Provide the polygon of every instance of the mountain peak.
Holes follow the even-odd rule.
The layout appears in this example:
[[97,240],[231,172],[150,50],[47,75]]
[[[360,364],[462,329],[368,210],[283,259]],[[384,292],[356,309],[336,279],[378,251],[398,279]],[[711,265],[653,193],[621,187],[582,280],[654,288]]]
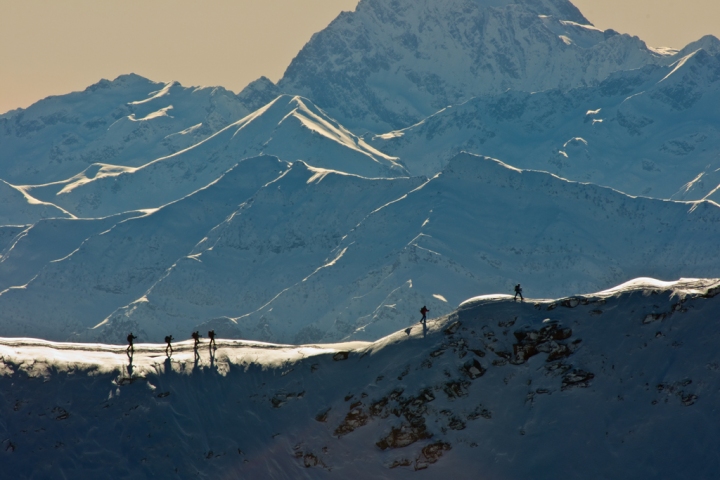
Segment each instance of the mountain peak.
[[238,95],[238,99],[252,111],[261,108],[274,100],[281,92],[271,80],[264,76],[263,76],[248,84]]
[[521,8],[538,15],[549,15],[564,20],[568,20],[584,24],[590,23],[571,2],[564,0],[447,0],[441,4],[434,0],[361,0],[357,7],[356,12],[371,9],[375,11],[396,12],[401,13],[411,9],[428,9],[465,11],[467,12],[478,9],[497,8],[504,8],[515,5]]
[[656,61],[658,55],[637,38],[597,29],[567,0],[448,0],[441,3],[430,0],[362,0],[354,12],[341,14],[324,30],[316,34],[291,63],[278,85],[283,92],[305,95],[350,129],[376,131],[403,128],[413,124],[445,107],[482,94],[496,94],[511,89],[529,92],[596,84],[615,71],[634,69]]
[[101,89],[123,87],[144,87],[158,85],[162,85],[162,83],[156,82],[134,73],[120,75],[113,80],[103,79],[89,86],[84,90],[87,92],[93,92]]
[[698,40],[689,44],[681,50],[678,54],[679,58],[701,49],[705,50],[709,54],[714,56],[720,54],[720,39],[712,35],[705,35]]

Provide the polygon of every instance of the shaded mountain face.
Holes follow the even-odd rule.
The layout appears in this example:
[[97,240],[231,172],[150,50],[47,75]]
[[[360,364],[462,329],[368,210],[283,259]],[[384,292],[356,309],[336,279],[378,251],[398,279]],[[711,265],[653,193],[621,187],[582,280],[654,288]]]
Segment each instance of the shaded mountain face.
[[379,149],[402,158],[412,174],[431,175],[442,168],[461,150],[495,157],[517,167],[551,172],[568,179],[605,185],[630,194],[683,200],[720,199],[717,189],[720,182],[717,171],[720,167],[718,127],[720,120],[716,106],[720,101],[720,57],[699,48],[668,66],[649,66],[630,71],[614,73],[598,85],[565,91],[557,89],[534,93],[511,91],[496,95],[483,95],[460,105],[449,107],[413,126],[373,137],[371,143]]
[[54,204],[40,201],[30,197],[21,189],[4,181],[0,180],[0,224],[5,225],[25,225],[32,224],[40,220],[48,218],[68,218],[73,215]]
[[[453,159],[445,171],[403,197],[372,213],[347,235],[328,257],[327,264],[299,283],[281,292],[260,310],[236,318],[241,336],[261,339],[280,338],[283,342],[302,343],[311,341],[372,340],[421,318],[418,309],[426,304],[435,315],[447,313],[466,298],[483,293],[512,292],[514,284],[521,283],[532,298],[555,297],[562,293],[602,289],[634,277],[647,275],[659,278],[698,277],[712,276],[720,267],[713,259],[714,235],[720,228],[720,207],[707,201],[694,208],[689,204],[630,197],[610,189],[567,181],[542,172],[520,171],[493,160],[464,154]],[[303,322],[288,322],[299,314],[306,316]]]
[[[32,299],[72,282],[74,298],[86,305],[102,305],[105,317],[95,313],[69,337],[50,337],[121,343],[129,330],[144,340],[160,341],[167,333],[215,329],[227,337],[287,343],[375,339],[417,321],[421,305],[427,305],[434,316],[449,313],[463,300],[479,294],[510,291],[521,282],[531,298],[554,297],[563,293],[602,289],[641,275],[669,278],[712,276],[720,267],[713,253],[720,228],[720,207],[708,201],[697,205],[632,197],[593,185],[570,182],[542,172],[520,171],[491,159],[464,154],[452,160],[445,171],[433,178],[369,179],[316,169],[297,162],[281,177],[265,185],[223,219],[204,231],[183,218],[180,201],[167,221],[167,206],[147,219],[130,220],[102,237],[93,239],[67,259],[48,266],[38,279],[10,296],[0,294],[0,306],[5,311],[22,311]],[[82,274],[50,284],[50,272],[66,272],[74,264],[83,265]],[[146,238],[151,230],[153,243],[127,244],[127,237]],[[105,252],[121,252],[132,261],[104,258]],[[175,236],[196,238],[196,244],[172,242]],[[52,308],[56,316],[70,308],[60,302]],[[162,274],[158,269],[158,258],[165,258]]]
[[[370,179],[310,167],[297,161],[284,175],[262,187],[230,215],[206,231],[202,240],[174,261],[174,265],[145,292],[142,297],[112,313],[101,327],[79,334],[82,339],[121,342],[127,329],[131,329],[144,339],[163,338],[165,332],[215,328],[237,337],[285,339],[288,331],[296,331],[312,321],[312,314],[303,312],[300,305],[284,321],[277,334],[261,327],[257,331],[244,328],[238,331],[232,318],[260,310],[283,291],[296,285],[332,263],[333,251],[353,228],[375,210],[399,198],[422,183],[420,178]],[[333,300],[313,295],[307,301],[330,305]]]
[[486,478],[554,480],[558,478],[683,479],[713,478],[720,467],[720,439],[708,424],[719,408],[720,368],[715,347],[720,341],[715,314],[720,310],[720,284],[716,281],[688,280],[669,284],[645,279],[606,292],[521,304],[504,295],[473,299],[448,316],[415,325],[372,343],[288,346],[217,339],[217,350],[210,349],[204,338],[196,354],[189,339],[175,344],[172,356],[166,358],[163,344],[135,344],[134,354],[126,355],[124,346],[61,344],[28,340],[0,339],[0,450],[5,474],[13,478],[116,478],[215,477],[292,479],[305,478]]
[[502,92],[509,89],[531,92],[555,88],[567,88],[596,84],[615,71],[637,68],[649,64],[670,62],[672,57],[647,48],[638,38],[595,29],[571,3],[563,0],[547,1],[407,0],[362,0],[353,13],[343,13],[324,30],[316,34],[295,58],[278,84],[282,91],[306,95],[351,129],[379,132],[409,126],[445,107],[482,94]]
[[[0,293],[0,303],[6,306],[6,314],[0,322],[3,335],[24,337],[59,338],[75,338],[86,333],[114,311],[138,299],[171,268],[178,259],[183,257],[217,225],[231,215],[260,188],[283,174],[289,166],[275,157],[264,156],[243,161],[206,187],[164,207],[139,213],[119,215],[103,219],[44,222],[19,234],[14,243],[2,251],[0,274],[4,288]],[[186,285],[185,291],[193,287]]]

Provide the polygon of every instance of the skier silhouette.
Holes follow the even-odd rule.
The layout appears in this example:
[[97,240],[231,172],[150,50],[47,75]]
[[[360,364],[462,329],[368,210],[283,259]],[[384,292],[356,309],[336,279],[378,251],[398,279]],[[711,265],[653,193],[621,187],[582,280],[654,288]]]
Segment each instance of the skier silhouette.
[[137,338],[137,336],[135,336],[131,333],[127,336],[127,340],[129,344],[129,345],[126,350],[127,353],[134,352],[134,349],[133,340]]
[[194,345],[194,349],[197,350],[200,340],[199,340],[201,336],[198,331],[194,331],[191,336],[194,340],[195,341]]
[[430,310],[425,306],[424,306],[420,309],[420,314],[421,312],[422,316],[421,322],[425,323],[426,321],[426,316],[427,314]]
[[[172,354],[173,350],[171,343],[173,339],[172,335],[170,335],[165,337],[165,341],[167,344],[166,350],[166,354],[168,357]],[[169,349],[169,354],[168,352]]]
[[518,295],[520,296],[522,302],[524,299],[522,293],[522,289],[520,285],[521,284],[517,284],[514,289],[515,293],[514,300],[516,300]]
[[208,330],[208,337],[210,340],[210,347],[213,348],[211,347],[217,348],[215,340],[215,334],[214,330],[210,330],[209,332]]

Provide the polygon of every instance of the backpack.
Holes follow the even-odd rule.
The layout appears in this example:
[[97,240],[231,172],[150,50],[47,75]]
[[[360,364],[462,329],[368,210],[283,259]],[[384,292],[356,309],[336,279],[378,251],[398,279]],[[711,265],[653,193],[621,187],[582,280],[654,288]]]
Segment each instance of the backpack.
[[165,342],[169,344],[171,342],[172,338],[172,336],[166,336],[165,338]]

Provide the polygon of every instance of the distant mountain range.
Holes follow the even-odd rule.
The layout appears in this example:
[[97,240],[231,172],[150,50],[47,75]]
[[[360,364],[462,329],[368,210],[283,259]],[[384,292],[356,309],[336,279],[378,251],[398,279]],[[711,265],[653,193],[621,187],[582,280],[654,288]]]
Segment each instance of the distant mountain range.
[[426,304],[434,315],[447,314],[469,296],[509,291],[519,282],[532,297],[554,297],[607,288],[636,277],[719,277],[715,242],[720,229],[720,116],[720,41],[708,35],[678,51],[649,48],[639,38],[594,28],[571,3],[563,0],[450,0],[441,4],[424,0],[362,0],[354,12],[344,13],[310,40],[277,84],[261,77],[237,95],[222,88],[187,88],[176,83],[160,84],[132,74],[101,81],[81,92],[44,99],[28,108],[0,115],[0,335],[62,340],[122,342],[130,329],[147,342],[171,333],[213,327],[228,337],[290,343],[376,339],[417,321],[419,308]]
[[566,91],[557,88],[537,93],[510,91],[497,95],[484,95],[445,109],[411,127],[372,137],[371,143],[379,149],[403,159],[411,173],[429,175],[443,168],[451,157],[462,151],[489,155],[519,167],[548,171],[568,179],[605,185],[630,194],[677,200],[719,199],[720,139],[720,118],[716,106],[720,104],[720,56],[711,56],[706,49],[699,49],[667,66],[647,66],[639,69],[614,73],[596,86],[576,88]]

